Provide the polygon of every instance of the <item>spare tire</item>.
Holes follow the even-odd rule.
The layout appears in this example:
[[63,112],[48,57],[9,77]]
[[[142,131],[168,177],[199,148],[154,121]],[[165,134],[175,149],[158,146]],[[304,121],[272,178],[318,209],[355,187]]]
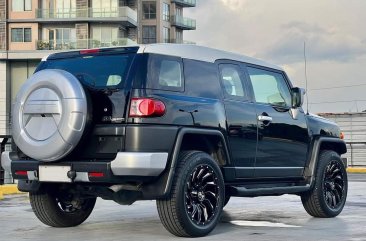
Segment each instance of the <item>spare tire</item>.
[[12,127],[13,140],[20,150],[26,155],[34,159],[47,162],[55,161],[64,157],[72,151],[78,143],[85,129],[87,117],[87,102],[85,93],[83,87],[75,76],[70,73],[63,70],[53,69],[48,69],[37,72],[28,79],[21,88],[17,95],[13,106]]

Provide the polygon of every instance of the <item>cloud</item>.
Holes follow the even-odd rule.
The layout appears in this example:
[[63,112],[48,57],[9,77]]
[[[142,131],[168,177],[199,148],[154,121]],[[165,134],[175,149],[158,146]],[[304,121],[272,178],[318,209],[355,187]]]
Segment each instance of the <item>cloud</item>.
[[316,24],[311,24],[304,22],[300,22],[294,21],[281,26],[283,35],[276,39],[267,47],[262,51],[258,53],[258,56],[270,59],[274,59],[278,62],[283,63],[294,63],[303,61],[303,46],[305,40],[307,49],[307,56],[313,61],[324,61],[347,62],[361,57],[366,55],[366,49],[363,40],[349,34],[347,34],[334,27],[328,27],[326,28]]

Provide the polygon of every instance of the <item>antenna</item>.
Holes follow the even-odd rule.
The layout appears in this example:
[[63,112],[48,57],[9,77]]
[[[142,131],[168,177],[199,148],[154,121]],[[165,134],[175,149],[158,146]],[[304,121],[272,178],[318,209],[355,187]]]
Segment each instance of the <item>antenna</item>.
[[308,116],[309,114],[309,106],[308,91],[308,85],[307,70],[307,66],[306,51],[306,43],[304,40],[304,57],[305,73],[305,80],[306,84],[305,88],[306,92],[307,110],[306,111]]

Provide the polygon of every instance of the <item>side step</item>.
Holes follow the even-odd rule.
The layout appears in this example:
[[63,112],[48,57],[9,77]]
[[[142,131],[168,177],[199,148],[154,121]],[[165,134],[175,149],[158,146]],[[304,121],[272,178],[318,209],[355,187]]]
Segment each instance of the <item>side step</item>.
[[295,194],[303,192],[310,190],[310,185],[308,184],[304,186],[293,186],[281,187],[251,188],[249,189],[243,186],[229,186],[229,191],[232,196],[245,197],[269,196],[273,196],[287,194]]

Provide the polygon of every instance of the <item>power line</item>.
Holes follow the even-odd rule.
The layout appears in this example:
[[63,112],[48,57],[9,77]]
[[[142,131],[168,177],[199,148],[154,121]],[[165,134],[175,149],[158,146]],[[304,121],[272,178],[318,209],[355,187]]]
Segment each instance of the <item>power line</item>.
[[329,87],[319,88],[309,89],[312,91],[322,90],[335,89],[344,88],[357,87],[362,86],[366,86],[366,84],[358,84],[354,85],[349,85],[339,86]]
[[362,100],[351,100],[345,101],[347,100],[343,101],[332,101],[316,102],[311,102],[308,104],[328,104],[339,103],[343,103],[358,102],[366,102],[366,99]]

